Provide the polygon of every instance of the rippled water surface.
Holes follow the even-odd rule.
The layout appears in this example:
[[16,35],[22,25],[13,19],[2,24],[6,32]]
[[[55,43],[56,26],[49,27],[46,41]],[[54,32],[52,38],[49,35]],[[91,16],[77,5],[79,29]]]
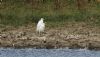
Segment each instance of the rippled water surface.
[[6,48],[8,49],[0,48],[0,57],[100,57],[100,51],[92,51],[84,49],[76,49],[78,50],[74,49],[34,49],[30,48],[24,49],[14,49]]

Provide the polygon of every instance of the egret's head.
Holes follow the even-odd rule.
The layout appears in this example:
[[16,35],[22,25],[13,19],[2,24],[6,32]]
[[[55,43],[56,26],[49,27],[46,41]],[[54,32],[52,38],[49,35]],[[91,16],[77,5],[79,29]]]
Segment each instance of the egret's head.
[[41,22],[45,21],[44,20],[44,18],[41,18]]
[[41,18],[41,20],[44,20],[44,18]]

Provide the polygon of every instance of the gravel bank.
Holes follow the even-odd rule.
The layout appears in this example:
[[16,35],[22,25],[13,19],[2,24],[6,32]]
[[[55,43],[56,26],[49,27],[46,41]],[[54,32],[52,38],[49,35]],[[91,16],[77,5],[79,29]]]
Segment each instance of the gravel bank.
[[55,48],[67,48],[65,47],[74,48],[82,48],[95,49],[99,49],[100,51],[100,31],[98,27],[91,26],[87,24],[83,23],[78,23],[80,24],[69,24],[63,27],[52,28],[52,29],[48,27],[46,29],[45,33],[42,34],[42,36],[40,36],[36,33],[35,28],[36,27],[30,26],[17,28],[9,29],[0,29],[0,47],[6,47],[21,48],[30,48],[28,47],[37,48],[44,48],[48,49]]

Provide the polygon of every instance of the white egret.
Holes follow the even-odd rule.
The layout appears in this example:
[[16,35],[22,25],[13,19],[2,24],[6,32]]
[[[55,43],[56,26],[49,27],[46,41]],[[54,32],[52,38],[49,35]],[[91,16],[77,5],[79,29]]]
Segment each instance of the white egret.
[[42,18],[38,21],[36,30],[39,34],[40,36],[42,32],[43,33],[45,29],[45,23],[43,22],[44,18]]

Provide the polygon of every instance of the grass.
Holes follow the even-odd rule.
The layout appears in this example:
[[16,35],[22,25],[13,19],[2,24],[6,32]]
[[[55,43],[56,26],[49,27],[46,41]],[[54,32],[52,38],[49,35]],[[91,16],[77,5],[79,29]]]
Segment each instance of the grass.
[[[0,24],[2,24],[8,26],[16,26],[14,27],[22,26],[34,23],[38,23],[37,22],[41,17],[45,18],[45,21],[49,24],[47,25],[54,26],[58,26],[59,24],[62,25],[67,22],[73,22],[71,21],[80,22],[86,22],[92,24],[100,25],[100,7],[99,7],[100,5],[98,4],[91,4],[91,6],[87,6],[89,7],[85,10],[78,10],[77,7],[72,3],[74,2],[67,0],[69,1],[68,5],[60,9],[55,10],[53,6],[54,6],[52,2],[51,4],[50,1],[45,3],[38,6],[38,8],[32,8],[34,7],[30,4],[23,4],[22,1],[19,1],[15,0],[18,2],[13,1],[15,2],[10,1],[5,3],[1,5],[0,6],[1,10],[0,8]],[[93,18],[92,20],[90,19]]]

